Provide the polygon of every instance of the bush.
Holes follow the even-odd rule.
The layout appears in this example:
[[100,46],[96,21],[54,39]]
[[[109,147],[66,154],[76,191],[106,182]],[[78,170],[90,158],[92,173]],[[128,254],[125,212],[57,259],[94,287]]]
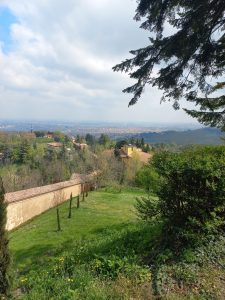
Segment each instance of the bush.
[[159,211],[165,222],[167,234],[186,241],[197,234],[206,233],[214,233],[219,230],[224,230],[225,226],[225,146],[208,147],[198,147],[193,150],[186,150],[181,153],[173,153],[165,152],[156,154],[150,164],[149,168],[151,168],[157,173],[160,178],[160,184],[156,190],[159,200],[155,203],[151,200],[139,200],[137,207],[138,211],[145,219]]
[[135,181],[137,185],[143,188],[147,191],[151,193],[157,192],[157,190],[160,185],[160,179],[158,174],[154,168],[149,168],[149,166],[144,166],[137,172],[136,176]]

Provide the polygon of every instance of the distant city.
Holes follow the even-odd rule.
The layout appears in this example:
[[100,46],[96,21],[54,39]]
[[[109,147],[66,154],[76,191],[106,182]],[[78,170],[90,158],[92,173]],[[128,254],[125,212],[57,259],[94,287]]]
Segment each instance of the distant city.
[[52,131],[59,130],[72,135],[77,134],[84,135],[90,133],[97,136],[103,133],[107,134],[112,137],[116,137],[121,135],[134,134],[153,132],[161,132],[169,130],[181,131],[186,130],[192,130],[204,127],[198,124],[188,124],[172,123],[174,124],[166,123],[157,123],[137,122],[133,123],[113,122],[84,121],[79,122],[45,121],[32,121],[5,120],[0,122],[0,131],[16,132],[17,131],[32,131],[45,130]]

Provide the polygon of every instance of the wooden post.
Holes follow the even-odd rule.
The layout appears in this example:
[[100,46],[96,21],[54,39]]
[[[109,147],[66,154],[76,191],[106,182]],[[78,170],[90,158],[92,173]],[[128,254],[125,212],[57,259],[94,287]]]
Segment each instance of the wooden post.
[[83,198],[85,197],[84,190],[84,186],[85,188],[84,183],[82,183],[82,201],[86,200]]
[[57,221],[58,231],[61,231],[60,219],[59,212],[59,208],[57,207],[56,211],[57,209]]
[[69,207],[69,211],[68,218],[71,218],[72,212],[72,198],[73,200],[72,196],[72,192],[70,196]]
[[86,184],[86,192],[85,196],[88,197],[89,185],[90,184]]
[[77,210],[80,206],[80,196],[78,194],[77,199]]
[[84,201],[85,197],[84,191],[83,190],[82,197],[82,201]]

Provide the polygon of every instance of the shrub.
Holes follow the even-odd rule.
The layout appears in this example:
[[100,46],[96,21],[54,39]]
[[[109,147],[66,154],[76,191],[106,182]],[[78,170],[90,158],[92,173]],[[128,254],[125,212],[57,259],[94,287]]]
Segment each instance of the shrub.
[[157,192],[157,190],[160,185],[160,178],[158,174],[154,168],[149,168],[149,166],[144,166],[137,172],[135,180],[137,185],[143,188],[147,191],[151,193]]
[[182,240],[187,240],[194,237],[198,233],[212,233],[225,228],[225,146],[220,146],[214,147],[208,146],[203,147],[198,147],[192,150],[186,150],[180,153],[175,153],[163,152],[155,155],[149,166],[156,172],[160,178],[160,184],[156,190],[159,201],[155,203],[151,200],[139,200],[137,207],[138,211],[145,219],[159,211],[165,222],[167,234],[177,237]]

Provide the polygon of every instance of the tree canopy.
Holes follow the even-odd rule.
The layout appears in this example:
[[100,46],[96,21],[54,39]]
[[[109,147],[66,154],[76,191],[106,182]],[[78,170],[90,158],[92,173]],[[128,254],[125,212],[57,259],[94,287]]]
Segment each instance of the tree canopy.
[[225,68],[225,0],[137,0],[138,5],[134,19],[137,21],[142,21],[141,28],[150,32],[150,44],[143,48],[129,51],[134,56],[113,67],[113,71],[118,71],[129,72],[130,77],[136,80],[135,84],[125,89],[124,92],[134,94],[128,105],[134,105],[142,94],[146,85],[156,86],[163,91],[162,101],[168,100],[173,101],[173,105],[175,109],[179,109],[179,100],[183,98],[200,106],[195,110],[184,109],[187,113],[196,118],[201,122],[207,125],[219,127],[225,130],[225,97],[223,90],[225,84],[224,80]]

